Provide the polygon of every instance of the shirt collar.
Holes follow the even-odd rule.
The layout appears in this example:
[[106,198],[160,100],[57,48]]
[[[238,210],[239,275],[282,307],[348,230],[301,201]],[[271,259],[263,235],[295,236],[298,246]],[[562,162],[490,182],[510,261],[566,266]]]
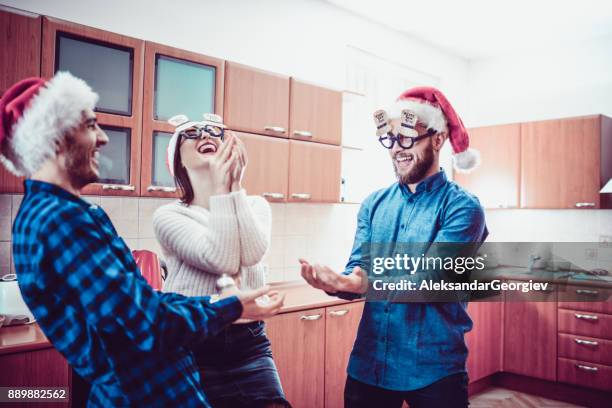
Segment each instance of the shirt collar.
[[87,208],[91,205],[81,198],[54,184],[38,180],[26,179],[24,182],[25,190],[25,194],[40,193],[40,192],[50,194],[76,203]]
[[419,194],[418,193],[425,191],[429,192],[434,190],[446,183],[448,180],[444,171],[441,167],[439,172],[435,174],[430,176],[423,180],[417,185],[415,193],[412,193],[409,188],[405,185],[400,183],[400,188],[405,195]]

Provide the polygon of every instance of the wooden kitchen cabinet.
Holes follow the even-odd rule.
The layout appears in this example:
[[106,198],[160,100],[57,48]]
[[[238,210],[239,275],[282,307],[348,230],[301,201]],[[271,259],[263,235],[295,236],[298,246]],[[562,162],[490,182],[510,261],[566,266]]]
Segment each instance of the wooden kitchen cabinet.
[[350,355],[353,348],[364,306],[364,302],[356,302],[327,308],[326,326],[325,335],[325,408],[340,408],[344,407],[344,390],[347,374],[347,368]]
[[[53,348],[48,348],[39,350],[19,352],[17,353],[0,355],[0,367],[4,368],[0,373],[0,386],[7,387],[13,386],[22,388],[27,387],[70,387],[70,369],[66,360],[58,351]],[[20,407],[27,408],[43,407],[46,408],[65,407],[69,405],[61,402],[37,403],[32,402],[19,404]]]
[[568,285],[564,291],[558,293],[558,381],[608,391],[612,389],[612,289],[603,287],[593,287],[581,285]]
[[236,136],[244,142],[247,152],[248,162],[242,183],[248,194],[253,195],[260,195],[273,202],[285,201],[287,197],[288,180],[289,170],[289,141],[285,139],[275,138],[239,132],[235,132]]
[[492,301],[488,302],[470,302],[468,306],[468,313],[473,322],[473,327],[471,331],[466,334],[465,338],[468,349],[467,369],[470,382],[474,382],[498,372],[502,371],[503,354],[502,350],[503,303],[499,301]]
[[290,118],[290,138],[336,145],[341,145],[342,111],[342,93],[337,91],[306,83],[291,77]]
[[142,155],[141,196],[170,197],[177,197],[176,187],[166,165],[167,158],[166,153],[167,145],[175,128],[166,121],[176,114],[183,114],[193,120],[202,120],[203,113],[214,113],[223,116],[223,108],[224,61],[219,59],[147,41],[145,51]]
[[525,295],[521,292],[514,293],[506,292],[504,302],[504,339],[503,343],[504,353],[503,370],[509,372],[552,381],[556,381],[557,373],[557,310],[556,293],[552,291],[538,296],[538,301],[526,301],[528,295],[531,300],[537,295],[532,293]]
[[290,145],[289,178],[289,201],[296,202],[339,202],[340,192],[341,148],[337,146],[291,140]]
[[293,407],[300,408],[323,407],[325,398],[324,388],[325,384],[325,348],[326,308],[315,309],[278,315],[266,321],[266,331],[271,343],[274,358],[286,397]]
[[143,74],[144,41],[137,39],[77,24],[44,16],[43,23],[41,72],[43,76],[52,77],[56,71],[68,71],[87,82],[100,97],[95,110],[100,126],[109,136],[109,143],[101,148],[100,169],[100,182],[91,184],[83,190],[83,194],[139,196],[140,190],[140,174]]
[[224,122],[230,129],[240,131],[288,138],[289,126],[289,77],[264,71],[232,62],[226,61],[225,66],[225,89]]
[[[0,33],[0,47],[4,56],[0,61],[0,96],[12,85],[25,78],[40,76],[40,54],[42,18],[37,15],[16,10],[8,7],[0,6],[0,25],[2,29]],[[23,178],[14,176],[0,164],[0,193],[18,193],[23,192]]]
[[602,122],[608,119],[601,116],[584,117],[534,122],[521,124],[521,208],[549,208],[553,209],[574,208],[600,208],[600,196],[599,191],[612,174],[612,159],[609,150],[605,152],[605,146],[609,145],[612,134],[604,126],[602,131]]
[[518,208],[519,204],[520,178],[520,160],[521,124],[508,124],[510,125],[491,126],[469,129],[470,146],[481,153],[481,162],[479,166],[469,173],[454,172],[454,180],[459,184],[478,197],[482,205],[486,208]]

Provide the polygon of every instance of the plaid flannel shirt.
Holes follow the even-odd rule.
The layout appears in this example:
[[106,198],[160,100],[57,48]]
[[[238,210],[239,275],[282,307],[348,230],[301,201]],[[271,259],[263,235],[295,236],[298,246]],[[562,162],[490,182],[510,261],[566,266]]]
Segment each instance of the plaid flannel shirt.
[[209,406],[201,387],[199,376],[189,346],[213,334],[240,316],[243,307],[235,296],[211,304],[208,297],[185,297],[177,294],[156,292],[142,278],[129,249],[117,233],[108,217],[102,209],[85,201],[54,185],[28,179],[25,183],[25,195],[13,227],[13,255],[20,288],[24,299],[45,334],[75,370],[92,385],[88,405],[104,407],[144,406],[148,407],[169,406]]

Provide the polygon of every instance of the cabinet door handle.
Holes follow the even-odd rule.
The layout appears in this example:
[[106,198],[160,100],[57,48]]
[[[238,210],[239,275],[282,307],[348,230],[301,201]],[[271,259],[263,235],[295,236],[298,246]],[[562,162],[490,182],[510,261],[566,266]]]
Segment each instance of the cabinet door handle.
[[593,346],[598,346],[598,342],[596,341],[582,340],[584,339],[575,338],[574,340],[576,344],[586,345]]
[[575,317],[578,319],[593,320],[598,320],[598,316],[592,315],[575,313]]
[[321,314],[317,314],[315,315],[304,315],[300,316],[300,320],[305,321],[315,321],[321,319],[322,315]]
[[113,190],[118,191],[116,190],[123,191],[135,191],[135,186],[131,185],[110,184],[103,184],[102,187],[103,190]]
[[595,203],[591,202],[579,202],[575,204],[575,207],[580,208],[584,208],[595,207]]
[[296,136],[308,138],[312,138],[313,136],[313,134],[311,132],[302,130],[296,130],[292,133]]
[[285,133],[286,131],[286,129],[282,127],[276,126],[272,126],[268,125],[264,127],[264,130],[273,132],[278,133]]
[[311,196],[309,193],[295,193],[291,194],[292,199],[293,198],[303,200],[310,200]]
[[177,191],[176,187],[153,186],[152,186],[152,185],[147,187],[147,191],[152,192],[163,192],[174,193]]
[[576,292],[576,294],[590,295],[597,295],[600,293],[596,290],[591,290],[581,289],[577,289]]
[[592,372],[596,372],[598,371],[598,367],[595,367],[582,364],[575,364],[576,367],[582,370]]
[[341,317],[346,315],[350,312],[348,310],[344,309],[345,310],[340,310],[330,311],[329,315],[330,314],[332,316]]
[[263,197],[275,199],[282,199],[286,196],[285,195],[281,193],[265,192],[261,194]]

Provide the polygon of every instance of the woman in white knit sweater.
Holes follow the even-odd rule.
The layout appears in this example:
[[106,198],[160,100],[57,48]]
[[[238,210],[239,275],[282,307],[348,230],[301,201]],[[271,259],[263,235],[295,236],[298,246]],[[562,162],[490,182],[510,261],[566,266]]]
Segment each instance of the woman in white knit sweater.
[[[168,271],[162,290],[190,296],[215,295],[220,289],[219,284],[235,281],[239,290],[255,289],[264,285],[264,269],[261,261],[269,246],[271,215],[269,204],[260,196],[247,196],[240,183],[246,163],[246,151],[242,142],[214,121],[221,119],[210,114],[205,122],[189,122],[178,126],[168,148],[168,164],[182,195],[180,200],[160,207],[154,214],[153,223],[155,234],[162,248]],[[262,407],[289,406],[283,392],[262,321],[239,321],[202,343],[193,350],[200,371],[202,386],[213,407]],[[272,302],[279,303],[279,297],[274,293]],[[184,117],[174,121],[175,125],[187,119]]]

